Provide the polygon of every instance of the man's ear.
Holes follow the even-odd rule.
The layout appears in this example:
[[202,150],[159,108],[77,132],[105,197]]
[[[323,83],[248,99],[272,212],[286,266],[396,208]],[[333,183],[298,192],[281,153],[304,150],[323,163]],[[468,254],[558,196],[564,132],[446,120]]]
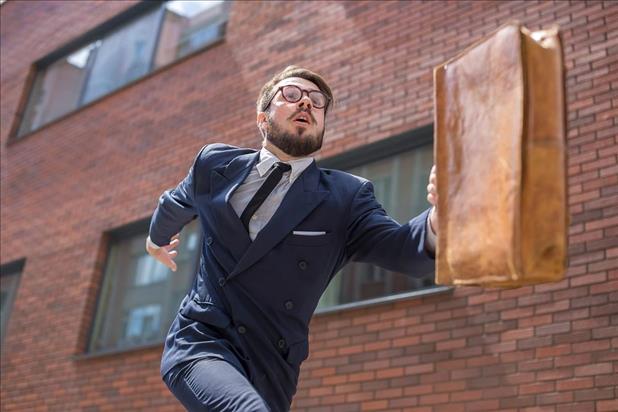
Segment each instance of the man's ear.
[[267,121],[268,115],[264,112],[258,112],[256,120],[258,129],[262,132],[263,136],[266,131],[267,125]]

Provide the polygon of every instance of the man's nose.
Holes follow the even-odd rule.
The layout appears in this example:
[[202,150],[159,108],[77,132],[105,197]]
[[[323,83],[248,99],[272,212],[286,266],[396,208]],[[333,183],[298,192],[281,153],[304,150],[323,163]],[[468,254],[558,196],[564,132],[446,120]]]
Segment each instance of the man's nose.
[[306,107],[308,111],[312,109],[312,105],[311,100],[308,95],[303,93],[303,95],[299,101],[298,103],[298,107],[301,108]]

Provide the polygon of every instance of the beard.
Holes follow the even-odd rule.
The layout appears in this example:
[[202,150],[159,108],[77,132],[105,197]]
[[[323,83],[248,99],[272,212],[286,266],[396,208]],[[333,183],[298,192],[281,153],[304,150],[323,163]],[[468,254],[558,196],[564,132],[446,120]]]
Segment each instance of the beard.
[[324,127],[318,135],[307,133],[305,129],[301,127],[296,128],[296,134],[288,132],[284,130],[276,124],[270,118],[268,119],[269,131],[267,135],[267,140],[269,141],[285,153],[294,157],[303,157],[315,152],[321,148],[324,134]]

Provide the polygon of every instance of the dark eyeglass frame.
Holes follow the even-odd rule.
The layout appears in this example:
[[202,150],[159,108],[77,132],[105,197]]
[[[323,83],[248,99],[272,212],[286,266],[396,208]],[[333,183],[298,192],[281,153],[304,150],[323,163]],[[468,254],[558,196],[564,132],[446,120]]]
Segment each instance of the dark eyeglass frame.
[[[301,91],[299,99],[294,101],[288,100],[283,92],[281,94],[284,100],[289,103],[296,103],[302,99],[305,92],[310,99],[314,108],[319,109],[327,108],[329,104],[331,99],[327,95],[321,91],[317,90],[307,90],[295,85],[283,85],[278,88],[268,101],[265,107],[266,110],[278,92],[287,87],[292,87],[297,89]],[[323,106],[319,106],[315,105],[313,100],[311,98],[311,93],[318,93],[324,96],[325,100],[325,104]]]

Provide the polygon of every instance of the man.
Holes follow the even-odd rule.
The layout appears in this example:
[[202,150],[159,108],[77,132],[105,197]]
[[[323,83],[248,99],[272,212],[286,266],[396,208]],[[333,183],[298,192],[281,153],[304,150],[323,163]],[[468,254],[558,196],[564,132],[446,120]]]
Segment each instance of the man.
[[[161,374],[166,385],[187,409],[193,411],[288,411],[295,393],[300,365],[308,355],[308,324],[323,292],[334,275],[350,260],[371,262],[396,271],[412,274],[432,268],[437,216],[431,208],[402,226],[390,218],[375,199],[371,182],[344,172],[318,168],[311,156],[321,148],[327,112],[333,100],[330,88],[318,74],[290,65],[263,86],[257,102],[257,125],[263,137],[262,149],[258,151],[221,144],[206,145],[200,150],[186,178],[173,190],[163,192],[153,216],[146,248],[152,256],[175,271],[179,230],[198,215],[204,234],[200,267],[190,292],[184,299],[167,336],[161,364]],[[436,204],[435,174],[432,168],[428,190],[429,203]]]

